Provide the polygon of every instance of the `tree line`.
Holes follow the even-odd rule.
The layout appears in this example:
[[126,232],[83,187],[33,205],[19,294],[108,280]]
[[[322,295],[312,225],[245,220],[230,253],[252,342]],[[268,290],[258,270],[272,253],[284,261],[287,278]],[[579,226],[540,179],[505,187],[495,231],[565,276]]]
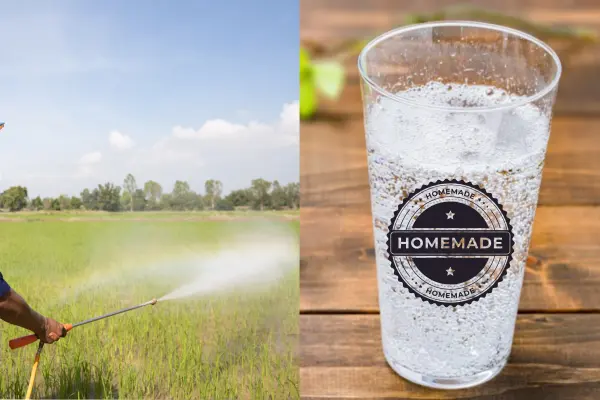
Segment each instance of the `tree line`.
[[176,181],[171,192],[165,192],[159,183],[149,180],[139,187],[134,176],[128,173],[121,187],[108,182],[91,189],[86,188],[77,196],[42,197],[29,198],[27,188],[22,186],[12,186],[0,194],[0,207],[14,212],[24,210],[94,210],[115,212],[122,211],[155,211],[166,210],[187,211],[208,209],[225,211],[240,208],[264,210],[298,209],[300,202],[299,183],[280,184],[277,180],[271,182],[260,178],[252,180],[249,188],[232,191],[224,197],[222,181],[212,179],[205,181],[204,194],[192,191],[187,181]]

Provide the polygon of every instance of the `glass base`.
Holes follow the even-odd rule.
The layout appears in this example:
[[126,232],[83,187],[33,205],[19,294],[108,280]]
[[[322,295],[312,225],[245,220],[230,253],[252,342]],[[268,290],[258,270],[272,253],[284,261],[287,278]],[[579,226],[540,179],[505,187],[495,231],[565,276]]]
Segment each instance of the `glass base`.
[[403,367],[398,366],[394,366],[388,361],[386,355],[386,360],[389,366],[400,376],[416,384],[430,388],[441,389],[464,389],[473,387],[484,383],[490,380],[500,373],[506,364],[507,360],[498,366],[488,370],[470,376],[446,378],[424,375]]

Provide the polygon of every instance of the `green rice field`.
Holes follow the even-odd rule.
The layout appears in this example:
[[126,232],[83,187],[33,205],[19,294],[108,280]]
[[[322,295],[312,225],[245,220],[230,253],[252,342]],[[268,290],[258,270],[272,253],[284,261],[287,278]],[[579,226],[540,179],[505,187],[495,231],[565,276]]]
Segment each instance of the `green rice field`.
[[[233,291],[207,297],[195,297],[163,302],[73,329],[65,339],[44,347],[32,398],[223,399],[278,399],[299,398],[297,353],[299,291],[298,272],[296,267],[267,291]],[[232,232],[254,232],[262,226],[261,214],[158,213],[104,214],[3,214],[0,218],[0,270],[11,287],[23,296],[34,309],[63,323],[73,323],[160,297],[189,280],[188,272],[178,269],[173,261],[189,255],[214,252],[226,245]],[[30,333],[25,330],[0,321],[0,398],[24,398],[37,344],[14,350],[9,349],[7,340]],[[297,214],[264,213],[271,224],[290,227],[297,237],[299,228]],[[225,264],[222,268],[236,268]]]

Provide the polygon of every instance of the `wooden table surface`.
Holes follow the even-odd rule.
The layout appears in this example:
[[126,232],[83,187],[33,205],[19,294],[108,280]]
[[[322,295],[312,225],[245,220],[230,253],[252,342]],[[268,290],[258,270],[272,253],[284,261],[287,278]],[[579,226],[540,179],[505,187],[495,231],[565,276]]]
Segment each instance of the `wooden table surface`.
[[[387,365],[383,357],[380,340],[377,289],[360,91],[354,59],[348,66],[349,81],[340,102],[324,104],[322,118],[301,124],[301,371],[301,393],[303,398],[444,399],[600,399],[600,206],[600,78],[600,46],[595,46],[569,60],[561,80],[527,266],[513,348],[509,364],[497,378],[477,388],[457,391],[439,391],[421,387],[400,378]],[[369,37],[389,29],[408,12],[434,10],[452,1],[336,0],[301,0],[301,38],[325,44],[334,44],[343,39]],[[522,15],[544,23],[569,23],[600,30],[600,0],[506,0],[502,2],[471,2]]]

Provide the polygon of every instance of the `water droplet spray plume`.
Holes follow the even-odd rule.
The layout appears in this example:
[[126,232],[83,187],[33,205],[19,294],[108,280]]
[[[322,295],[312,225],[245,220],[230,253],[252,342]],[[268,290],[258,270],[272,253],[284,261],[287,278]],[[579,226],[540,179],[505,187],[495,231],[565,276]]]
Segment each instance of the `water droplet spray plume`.
[[264,289],[271,285],[275,284],[292,270],[298,267],[299,253],[299,247],[297,236],[289,229],[262,225],[260,230],[227,237],[227,241],[223,243],[222,248],[214,254],[203,255],[191,261],[189,266],[193,271],[186,283],[158,299],[159,302],[180,299],[195,296],[204,296],[224,292],[239,290],[247,291]]

